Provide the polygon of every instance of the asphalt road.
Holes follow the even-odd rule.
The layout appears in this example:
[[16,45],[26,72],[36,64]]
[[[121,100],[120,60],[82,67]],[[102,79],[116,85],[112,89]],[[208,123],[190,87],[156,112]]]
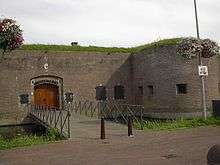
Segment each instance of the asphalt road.
[[200,128],[174,131],[136,131],[134,138],[127,137],[125,133],[119,134],[110,136],[110,132],[107,140],[100,140],[98,134],[97,137],[79,138],[81,137],[70,139],[72,140],[58,142],[51,144],[34,146],[10,150],[5,150],[0,152],[0,165],[67,165],[71,164],[88,165],[137,165],[141,164],[146,165],[206,165],[206,155],[210,147],[215,144],[220,144],[220,127],[204,127]]

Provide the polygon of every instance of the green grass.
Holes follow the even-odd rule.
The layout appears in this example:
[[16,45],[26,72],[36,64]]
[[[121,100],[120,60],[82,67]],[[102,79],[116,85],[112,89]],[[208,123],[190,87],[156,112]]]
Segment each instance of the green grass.
[[[210,117],[208,117],[207,120],[202,119],[204,118],[185,119],[167,120],[152,119],[146,120],[143,123],[143,125],[144,129],[153,130],[172,130],[183,129],[194,128],[204,126],[220,126],[220,118]],[[135,127],[138,128],[140,128],[140,125],[136,123],[135,122]]]
[[128,48],[120,47],[106,47],[88,46],[81,46],[77,45],[73,46],[65,45],[53,45],[35,44],[28,44],[24,45],[19,49],[22,50],[32,50],[51,51],[82,51],[95,52],[99,52],[118,53],[130,53],[139,51],[143,49],[151,49],[161,47],[159,46],[175,45],[182,39],[180,38],[175,38],[171,39],[166,39],[140,46]]
[[50,45],[36,44],[33,44],[29,45],[24,45],[19,49],[22,50],[35,50],[52,51],[81,51],[96,52],[100,52],[119,53],[127,53],[131,52],[132,48],[128,48],[106,47],[88,46],[77,46],[59,45]]
[[150,49],[148,50],[158,48],[164,46],[176,45],[180,42],[182,38],[173,38],[171,39],[166,39],[160,40],[156,42],[151,43],[144,45],[139,46],[134,48],[135,53],[136,52],[144,49]]
[[18,135],[14,138],[11,139],[5,138],[0,135],[0,150],[10,149],[19,147],[30,146],[40,144],[45,144],[60,140],[62,140],[63,139],[58,132],[59,131],[54,130],[50,130],[47,134],[43,136],[29,135]]

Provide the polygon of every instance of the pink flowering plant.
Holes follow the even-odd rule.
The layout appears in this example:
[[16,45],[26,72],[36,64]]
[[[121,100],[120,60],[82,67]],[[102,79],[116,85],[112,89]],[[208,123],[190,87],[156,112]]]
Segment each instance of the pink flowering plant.
[[20,47],[23,43],[24,40],[22,35],[22,31],[19,26],[20,25],[17,25],[15,20],[9,19],[2,19],[4,20],[0,20],[0,49],[4,50],[3,51],[3,55],[7,50],[10,51]]
[[218,54],[219,54],[219,47],[217,43],[208,39],[203,39],[205,40],[194,38],[183,38],[178,45],[177,49],[177,53],[181,55],[182,56],[187,59],[191,59],[197,57],[201,52],[201,56],[205,58],[209,58]]

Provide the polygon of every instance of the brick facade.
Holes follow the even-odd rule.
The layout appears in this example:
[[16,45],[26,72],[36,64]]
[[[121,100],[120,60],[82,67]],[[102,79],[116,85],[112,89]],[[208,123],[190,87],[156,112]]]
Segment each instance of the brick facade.
[[[79,97],[91,100],[95,100],[95,87],[101,84],[106,85],[108,98],[112,98],[114,90],[113,89],[115,85],[120,84],[124,85],[125,89],[125,96],[128,103],[131,95],[130,92],[130,69],[129,54],[113,53],[115,54],[90,52],[51,52],[29,51],[13,51],[0,65],[1,72],[0,73],[1,80],[0,81],[0,114],[1,118],[13,116],[16,120],[20,118],[23,107],[20,103],[19,95],[27,92],[30,96],[32,91],[31,79],[37,76],[44,75],[51,75],[61,77],[63,80],[63,94],[66,92],[72,92]],[[46,62],[48,65],[48,69],[45,69]]]
[[[145,113],[160,113],[164,112],[169,113],[201,112],[202,103],[201,102],[202,95],[201,94],[201,80],[198,75],[198,59],[187,60],[176,54],[176,46],[164,46],[157,49],[147,50],[149,49],[143,50],[133,55],[134,77],[134,92],[138,97],[138,86],[143,86],[143,103],[145,107]],[[219,79],[219,57],[214,57],[210,59],[203,59],[205,65],[207,65],[209,69],[209,76],[205,79],[206,85],[207,103],[209,109],[212,106],[211,101],[215,99],[220,99],[220,94],[218,89]],[[177,84],[186,84],[187,88],[187,94],[177,94]],[[150,92],[149,86],[153,86],[153,95]]]
[[[145,108],[145,113],[169,113],[201,112],[201,82],[198,76],[198,59],[186,60],[176,54],[176,46],[163,46],[156,49],[144,49],[136,53],[131,54],[125,53],[110,53],[88,52],[66,52],[62,51],[58,52],[30,51],[22,51],[20,50],[11,52],[9,56],[1,62],[0,67],[1,71],[0,74],[1,78],[0,83],[0,114],[1,118],[20,115],[24,107],[19,103],[19,95],[27,92],[30,96],[34,88],[31,85],[31,79],[41,75],[49,75],[61,77],[63,80],[63,94],[66,92],[72,92],[76,95],[91,100],[95,100],[95,87],[101,84],[105,85],[107,89],[107,95],[108,99],[113,99],[114,95],[114,86],[119,84],[125,86],[125,98],[128,103],[135,104],[143,104]],[[205,60],[205,64],[209,66],[209,75],[206,79],[206,83],[208,107],[211,107],[211,100],[216,99],[220,99],[219,86],[219,57],[215,57],[209,60]],[[187,84],[187,94],[176,94],[176,84]],[[17,116],[16,120],[20,118]]]

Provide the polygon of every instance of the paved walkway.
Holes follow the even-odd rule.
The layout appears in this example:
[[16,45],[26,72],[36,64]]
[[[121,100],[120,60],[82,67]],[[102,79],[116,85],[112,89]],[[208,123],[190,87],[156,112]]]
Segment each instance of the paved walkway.
[[115,135],[109,136],[107,140],[102,140],[96,139],[100,136],[94,136],[95,138],[78,138],[46,145],[41,145],[17,149],[1,151],[0,154],[0,165],[73,165],[114,165],[130,165],[128,164],[137,165],[188,165],[206,165],[206,155],[208,150],[211,146],[220,142],[220,127],[205,127],[201,128],[175,131],[137,131],[134,138],[129,138],[123,133],[118,136]]
[[[91,118],[83,116],[76,114],[72,114],[71,119],[71,138],[74,139],[99,139],[100,137],[100,129],[101,123],[100,125],[101,120],[96,118]],[[127,135],[127,127],[128,126],[117,123],[108,121],[105,121],[106,135],[107,137],[112,138],[112,137],[125,136]]]

